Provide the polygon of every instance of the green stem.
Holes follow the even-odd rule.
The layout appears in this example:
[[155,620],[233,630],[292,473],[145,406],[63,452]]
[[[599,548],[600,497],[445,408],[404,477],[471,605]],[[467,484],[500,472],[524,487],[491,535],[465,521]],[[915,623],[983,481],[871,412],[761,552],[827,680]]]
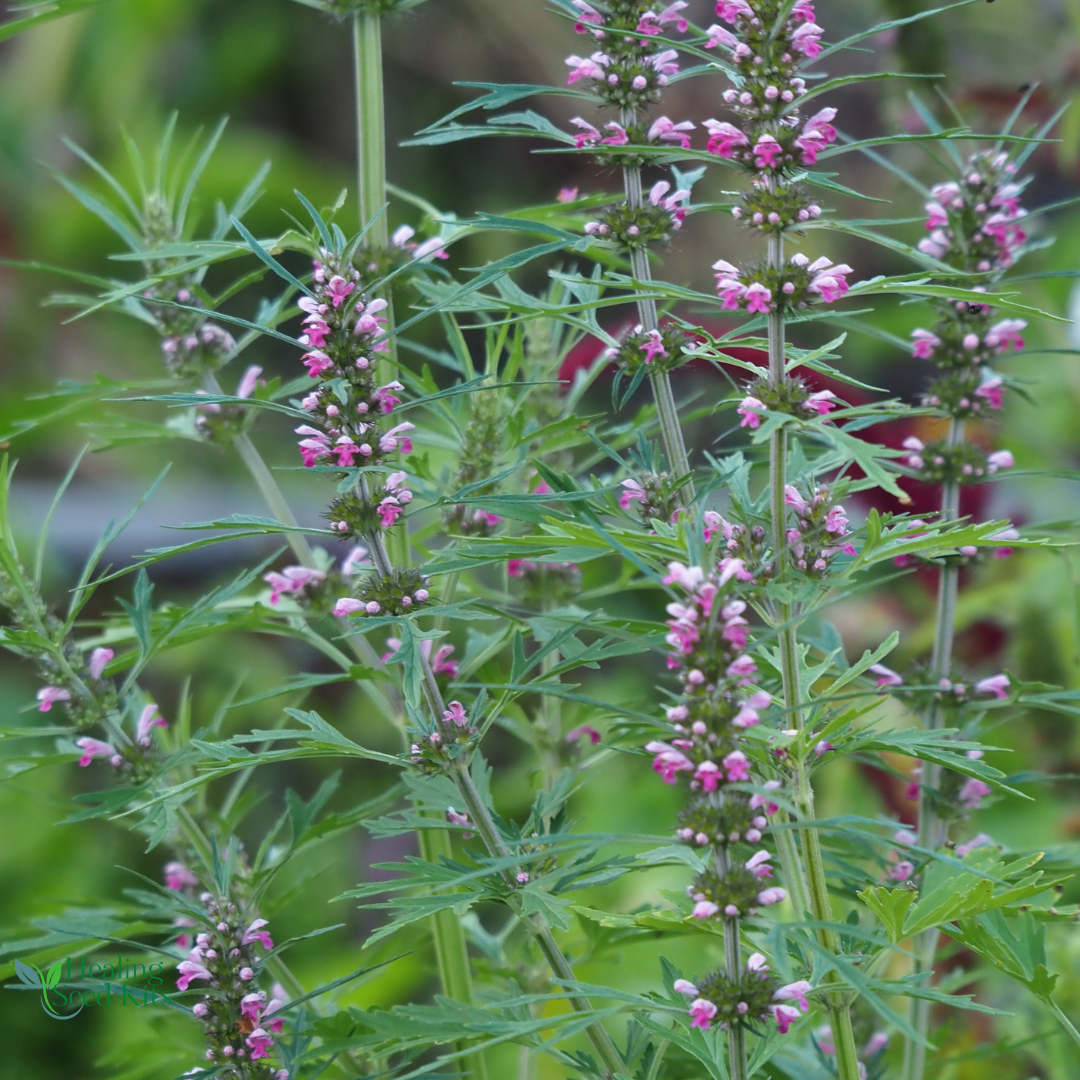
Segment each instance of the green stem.
[[[801,831],[805,876],[787,877],[795,904],[809,904],[796,914],[803,919],[807,909],[819,924],[833,922],[833,915],[818,832],[815,827],[814,793],[806,760],[800,751],[795,763],[794,800],[804,827]],[[781,428],[770,437],[770,492],[774,570],[773,581],[785,585],[789,560],[786,530],[787,509],[785,500],[787,445],[785,432]],[[784,701],[791,727],[803,731],[802,689],[799,676],[796,620],[796,612],[789,600],[779,603],[779,644]],[[859,1080],[859,1066],[849,1006],[840,992],[826,994],[825,1002],[834,1043],[838,1080]],[[768,324],[770,380],[779,386],[786,377],[786,329],[783,314],[776,309],[769,314]],[[768,240],[768,257],[771,267],[780,268],[784,260],[782,235],[774,234]],[[840,954],[840,940],[834,931],[823,928],[816,932],[820,944],[831,953]],[[828,972],[822,980],[822,986],[827,988],[839,982],[837,972]]]
[[[725,962],[728,977],[735,986],[741,981],[742,973],[740,923],[738,917],[725,919],[724,928]],[[740,1024],[735,1024],[728,1030],[728,1045],[731,1080],[749,1080],[745,1027]],[[727,877],[730,867],[729,854],[726,847],[719,847],[715,849],[714,861],[717,874],[722,880]],[[722,803],[722,794],[718,802]]]
[[1076,1044],[1080,1047],[1080,1033],[1063,1011],[1056,1003],[1050,1000],[1048,1004],[1056,1017]]
[[[957,615],[959,568],[951,559],[940,571],[930,681],[935,684],[951,675]],[[941,765],[922,761],[919,794],[918,845],[927,850],[937,850],[948,838],[948,825],[939,814],[937,801],[942,775]],[[912,1024],[920,1039],[906,1039],[902,1080],[923,1080],[926,1068],[927,1040],[931,1017],[931,1002],[920,999],[912,1002]],[[923,976],[933,971],[940,932],[935,928],[926,931],[915,941],[912,973]],[[952,482],[943,484],[941,514],[942,521],[955,521],[959,516],[960,484]],[[965,426],[962,420],[952,419],[948,434],[948,445],[954,447],[963,440]],[[943,710],[934,705],[928,717],[928,728],[933,731],[943,727],[945,720]]]
[[372,13],[359,13],[354,20],[354,56],[357,112],[358,170],[358,200],[361,229],[374,220],[368,236],[370,246],[387,246],[389,234],[385,208],[387,199],[386,184],[386,148],[384,98],[380,16]]
[[[688,477],[690,473],[689,459],[674,396],[669,372],[657,370],[649,374],[665,451],[672,473],[677,477]],[[624,188],[628,204],[633,208],[639,208],[643,202],[643,197],[640,166],[623,168]],[[634,278],[647,287],[652,279],[647,249],[635,248],[630,251],[631,270]],[[649,331],[659,327],[655,300],[643,298],[637,301],[639,319],[644,330]],[[692,480],[687,479],[682,488],[683,502],[693,502],[695,491]],[[624,126],[634,123],[637,114],[632,110],[626,110],[621,118]]]
[[[504,842],[473,781],[467,766],[458,763],[452,777],[461,795],[472,824],[476,829],[490,855],[501,860],[512,858],[512,853]],[[577,978],[569,962],[561,950],[545,920],[538,914],[529,916],[524,914],[519,894],[512,892],[506,901],[534,938],[555,977],[564,982],[576,982]],[[606,1080],[611,1080],[624,1069],[621,1057],[609,1035],[600,1022],[596,1021],[588,1027],[587,1033],[604,1067]],[[568,1002],[576,1012],[589,1013],[593,1011],[591,1003],[584,995],[572,994]],[[511,869],[502,871],[503,879],[512,890],[519,888]]]

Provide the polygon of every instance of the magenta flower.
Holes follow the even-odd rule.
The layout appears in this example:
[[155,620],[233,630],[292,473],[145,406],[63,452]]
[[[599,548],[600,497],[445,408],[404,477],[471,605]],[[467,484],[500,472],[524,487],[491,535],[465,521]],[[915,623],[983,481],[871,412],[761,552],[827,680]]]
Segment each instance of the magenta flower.
[[592,745],[600,744],[602,738],[601,733],[593,727],[588,725],[582,725],[571,730],[565,737],[565,742],[572,744],[573,743],[584,737],[588,739]]
[[803,979],[781,987],[774,993],[774,1000],[783,1001],[795,1001],[803,1012],[809,1011],[809,1003],[806,996],[813,988],[811,984]]
[[770,906],[782,902],[786,899],[786,892],[783,888],[775,887],[770,887],[759,893],[757,897],[757,902],[762,906]]
[[991,409],[997,410],[1003,408],[1004,381],[1000,376],[991,376],[975,390],[975,396],[984,399]]
[[144,707],[137,722],[136,737],[138,743],[145,747],[150,746],[151,742],[150,734],[152,729],[156,727],[168,727],[168,723],[161,717],[157,704],[151,704]]
[[915,358],[928,360],[932,358],[934,351],[942,345],[941,339],[930,331],[923,329],[915,329],[911,335],[914,340],[913,353]]
[[1002,468],[1010,468],[1014,466],[1015,462],[1014,458],[1011,452],[1007,450],[1001,450],[988,455],[987,460],[987,472],[992,475]]
[[383,528],[389,528],[395,525],[396,521],[404,514],[404,509],[399,503],[397,499],[392,496],[387,496],[377,505],[377,512],[380,519],[380,523]]
[[38,711],[43,713],[51,711],[53,704],[71,701],[71,695],[68,690],[53,686],[46,686],[39,690],[35,696],[39,704]]
[[587,59],[574,55],[568,57],[565,62],[571,69],[568,79],[568,85],[572,85],[583,79],[591,79],[602,80],[606,78],[605,68],[611,61],[603,52],[597,52]]
[[345,597],[338,600],[333,609],[333,615],[339,617],[345,617],[359,612],[365,610],[365,605],[362,601],[352,598]]
[[750,780],[750,772],[748,759],[742,751],[736,750],[728,754],[722,761],[724,768],[727,772],[727,780],[732,783]]
[[320,349],[314,348],[302,357],[302,362],[307,367],[310,378],[318,378],[333,367],[333,362],[327,354]]
[[570,123],[580,129],[575,138],[575,144],[578,149],[588,146],[596,145],[600,140],[601,136],[600,132],[596,127],[580,117],[576,117],[571,119]]
[[649,753],[656,755],[653,764],[653,769],[665,783],[670,784],[676,783],[678,772],[695,772],[695,766],[682,752],[665,743],[657,741],[652,741],[646,745],[645,750]]
[[956,852],[960,858],[964,858],[974,850],[982,846],[993,844],[993,839],[987,834],[981,833],[970,840],[963,844],[957,845]]
[[975,686],[975,691],[979,693],[992,694],[1000,700],[1007,699],[1010,686],[1010,681],[1007,675],[1001,674],[978,681]]
[[263,1028],[258,1028],[245,1039],[246,1044],[251,1050],[250,1059],[253,1061],[269,1057],[269,1051],[274,1045],[273,1040]]
[[665,357],[669,355],[663,344],[662,337],[659,330],[655,329],[650,331],[645,337],[642,349],[645,355],[644,363],[649,364],[657,356],[661,356]]
[[334,275],[327,284],[327,293],[334,308],[338,308],[354,291],[356,287],[354,282],[347,282],[341,275]]
[[758,399],[752,396],[747,396],[741,402],[736,411],[743,418],[740,423],[740,427],[745,427],[755,431],[761,424],[761,413],[766,411],[766,406]]
[[122,758],[110,744],[88,737],[83,737],[76,740],[76,746],[83,751],[78,763],[80,767],[88,767],[94,758],[107,758],[114,767],[122,763]]
[[467,814],[457,812],[453,807],[449,807],[446,815],[449,822],[459,826],[466,826],[470,824]]
[[900,686],[905,682],[899,674],[882,664],[874,664],[868,669],[878,677],[876,683],[877,688]]
[[908,881],[914,872],[914,865],[909,861],[904,860],[897,863],[890,873],[890,878],[901,883]]
[[447,707],[443,714],[443,721],[449,723],[453,723],[456,727],[461,728],[467,727],[470,722],[463,704],[458,701],[451,701]]
[[707,151],[726,159],[734,158],[735,148],[749,146],[749,139],[743,131],[731,123],[711,119],[703,121],[703,125],[709,133],[709,139],[707,145]]
[[772,136],[768,134],[762,134],[753,148],[755,166],[760,170],[777,168],[782,152],[782,148],[779,142]]
[[623,146],[628,144],[630,140],[628,134],[624,128],[616,122],[612,121],[604,125],[604,129],[613,133],[609,136],[600,140],[603,145],[618,146]]
[[199,885],[199,878],[183,864],[177,861],[173,861],[166,864],[164,868],[164,875],[166,887],[171,890],[179,891],[186,886],[193,887]]
[[800,52],[810,59],[816,59],[823,50],[819,39],[823,33],[823,29],[812,22],[804,22],[795,32],[792,36],[792,47],[795,51]]
[[625,510],[628,510],[632,502],[636,501],[645,502],[646,498],[645,490],[639,482],[633,479],[628,479],[621,482],[621,486],[625,489],[619,499],[619,506]]
[[706,999],[698,998],[690,1004],[690,1015],[692,1019],[691,1026],[704,1030],[710,1030],[711,1022],[718,1012],[717,1006]]
[[831,122],[836,117],[836,108],[827,108],[820,111],[807,121],[800,136],[795,140],[795,144],[802,152],[802,164],[810,166],[817,164],[818,155],[825,147],[836,140],[837,133]]
[[673,991],[676,993],[686,997],[696,997],[699,993],[698,988],[692,983],[684,979],[676,979],[673,985]]
[[1011,346],[1017,350],[1022,350],[1026,345],[1021,333],[1027,326],[1026,321],[1018,319],[1007,319],[1001,321],[990,328],[985,340],[986,346],[1006,350]]
[[709,36],[702,48],[709,49],[722,45],[733,50],[739,45],[739,39],[723,27],[713,24],[708,27],[707,32]]
[[690,121],[676,123],[665,116],[660,116],[650,127],[647,134],[648,141],[653,142],[659,141],[677,143],[684,149],[689,149],[691,144],[690,136],[686,133],[695,129],[695,124]]
[[262,373],[262,367],[255,365],[248,367],[241,378],[237,388],[235,396],[241,398],[248,398],[252,396],[258,384],[259,377]]
[[89,659],[88,668],[91,678],[96,679],[101,678],[108,663],[113,659],[115,654],[113,649],[102,647],[93,650]]
[[766,314],[771,311],[772,292],[767,287],[760,283],[755,282],[748,287],[745,292],[746,310],[750,313],[759,313]]
[[714,917],[720,910],[717,904],[707,900],[697,901],[692,911],[692,917],[700,919]]
[[273,942],[269,933],[261,928],[268,925],[268,921],[264,919],[256,919],[247,929],[242,938],[242,944],[250,944],[258,941],[265,950],[269,951],[274,948]]
[[718,0],[716,7],[716,15],[731,25],[735,25],[740,15],[751,20],[754,16],[754,12],[747,0]]
[[975,810],[979,809],[984,798],[992,794],[992,788],[976,778],[969,778],[962,787],[959,793],[959,800],[968,810]]
[[772,854],[765,850],[763,850],[758,852],[747,861],[746,865],[746,869],[750,870],[756,878],[771,878],[773,875],[773,868],[768,864]]
[[213,977],[211,973],[205,966],[189,958],[178,965],[177,969],[181,976],[177,981],[177,988],[181,991],[186,991],[193,980],[203,980],[210,981]]
[[241,1000],[240,1007],[241,1015],[252,1023],[253,1027],[259,1027],[260,1017],[266,1006],[266,991],[259,991],[244,996]]
[[804,408],[821,416],[825,415],[836,407],[835,404],[836,395],[831,391],[826,390],[811,394],[804,404]]

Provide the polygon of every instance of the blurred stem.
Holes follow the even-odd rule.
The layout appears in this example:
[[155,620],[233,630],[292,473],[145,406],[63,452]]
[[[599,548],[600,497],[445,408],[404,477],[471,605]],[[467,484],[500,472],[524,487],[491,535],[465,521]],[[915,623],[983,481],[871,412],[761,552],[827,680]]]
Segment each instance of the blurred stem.
[[1048,1000],[1048,1004],[1056,1017],[1076,1044],[1080,1047],[1080,1033],[1068,1018],[1061,1008],[1052,1000]]
[[[805,827],[801,831],[805,875],[804,879],[796,859],[784,858],[785,873],[799,920],[809,911],[819,924],[832,923],[833,915],[818,832],[815,826],[814,794],[806,760],[801,749],[795,763],[795,803]],[[781,427],[770,437],[770,486],[774,582],[785,586],[788,566],[787,515],[785,497],[787,448],[786,435]],[[788,599],[779,603],[779,644],[783,690],[790,726],[802,732],[804,726],[794,606]],[[826,993],[825,1001],[836,1054],[838,1080],[859,1080],[859,1066],[849,1006],[839,992]],[[769,369],[772,385],[780,385],[786,377],[785,319],[779,310],[771,311],[768,319]],[[781,268],[784,259],[782,234],[769,234],[768,259],[771,267]],[[823,928],[816,931],[819,943],[833,954],[840,954],[840,941],[834,930]],[[820,984],[826,989],[840,980],[836,972],[829,971]]]
[[[725,960],[728,979],[735,984],[740,984],[742,976],[741,947],[739,918],[725,918],[724,927]],[[748,1080],[749,1074],[748,1068],[745,1029],[741,1024],[734,1024],[728,1030],[728,1043],[731,1080]],[[714,861],[717,875],[722,880],[727,878],[730,867],[729,851],[725,845],[715,848]],[[723,806],[723,794],[717,798],[718,805]]]
[[[508,861],[514,857],[504,842],[477,789],[467,766],[459,761],[455,766],[452,777],[461,794],[472,823],[492,857]],[[525,915],[519,892],[511,891],[506,901],[532,935],[544,956],[554,976],[560,981],[573,983],[578,981],[572,968],[556,941],[546,921],[540,914]],[[604,1067],[606,1080],[612,1080],[624,1070],[621,1058],[610,1036],[599,1021],[595,1021],[585,1030]],[[578,993],[569,996],[569,1003],[575,1012],[590,1013],[594,1010],[588,999]],[[501,872],[505,882],[513,891],[519,887],[512,870],[506,869]]]
[[[649,373],[665,451],[672,474],[678,478],[689,477],[690,471],[689,461],[669,374],[661,369]],[[628,204],[635,209],[643,205],[642,183],[640,166],[623,168],[624,188]],[[631,271],[634,278],[647,287],[652,279],[647,250],[643,247],[630,250]],[[644,330],[650,331],[658,328],[658,318],[655,300],[642,298],[637,301],[639,319]],[[686,505],[694,500],[695,492],[692,480],[687,478],[681,489],[682,502]],[[635,122],[637,114],[632,110],[625,110],[621,118],[624,127]]]
[[[931,669],[931,682],[935,684],[951,676],[958,596],[959,568],[955,561],[951,560],[941,567],[938,589],[935,632]],[[937,803],[942,774],[941,765],[923,761],[919,789],[918,843],[923,849],[934,851],[948,840],[948,827],[939,814]],[[906,1039],[903,1069],[903,1080],[924,1080],[927,1052],[926,1042],[930,1026],[931,1002],[920,999],[912,1002],[912,1024],[920,1039]],[[933,971],[940,933],[936,928],[925,932],[915,941],[913,974],[924,976]],[[949,522],[959,518],[960,485],[953,481],[942,486],[941,520]],[[962,420],[952,419],[948,430],[948,445],[953,448],[963,441],[966,426]],[[932,731],[940,729],[944,723],[943,711],[935,705],[928,716],[928,728]]]

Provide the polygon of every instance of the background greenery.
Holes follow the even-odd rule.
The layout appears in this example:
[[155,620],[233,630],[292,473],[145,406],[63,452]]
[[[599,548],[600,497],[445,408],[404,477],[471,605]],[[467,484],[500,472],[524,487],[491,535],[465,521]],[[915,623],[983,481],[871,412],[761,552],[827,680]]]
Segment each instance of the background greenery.
[[[128,175],[119,128],[149,146],[173,109],[185,134],[230,116],[228,131],[202,185],[202,206],[234,196],[265,159],[273,160],[266,194],[245,221],[258,236],[281,231],[296,187],[320,205],[354,182],[351,48],[345,27],[289,0],[116,0],[0,45],[0,257],[114,273],[112,237],[49,176],[45,163],[94,184],[61,137],[71,137],[122,176]],[[453,81],[562,82],[564,56],[580,44],[539,0],[431,0],[388,25],[386,36],[390,175],[397,184],[460,216],[550,200],[563,185],[595,192],[615,182],[580,159],[529,155],[529,147],[500,140],[406,149],[394,145],[472,95]],[[873,41],[873,54],[846,58],[851,71],[873,68],[945,73],[947,91],[977,129],[992,130],[1012,107],[1022,84],[1041,82],[1028,115],[1033,122],[1075,96],[1080,77],[1080,0],[997,0]],[[85,908],[122,918],[129,868],[157,877],[162,858],[109,821],[62,825],[73,792],[94,786],[80,770],[59,767],[0,784],[0,925],[19,938],[61,912]],[[146,547],[175,541],[159,526],[263,508],[231,456],[193,442],[123,444],[88,457],[54,524],[47,589],[60,598],[108,519],[122,515],[169,461],[170,476],[108,556],[116,565]],[[65,310],[41,306],[60,279],[4,268],[0,274],[0,431],[35,409],[24,400],[63,379],[156,377],[157,342],[149,329],[110,314],[65,325]],[[1072,553],[1038,553],[996,564],[969,585],[961,604],[961,652],[1024,677],[1080,688],[1080,567]],[[0,1077],[44,1079],[171,1077],[196,1063],[202,1051],[195,1025],[126,1008],[85,1013],[62,1028],[45,1016],[32,994],[0,997]],[[346,926],[294,954],[299,978],[322,983],[356,968],[376,916],[330,900],[409,851],[403,844],[350,833],[306,856],[301,890],[280,898],[271,918],[286,938],[332,921]],[[1067,720],[1033,713],[1000,733],[1003,769],[1061,774],[1033,803],[1000,802],[976,823],[1003,843],[1080,855],[1080,743]],[[155,664],[146,683],[168,717],[174,715],[181,685],[192,674],[195,715],[209,715],[234,688],[245,698],[274,683],[282,669],[319,671],[318,659],[262,638],[235,635],[174,651]],[[1020,468],[1080,468],[1080,365],[1073,356],[1048,353],[1010,362],[1014,373],[1032,381],[1030,403],[1013,400],[996,439],[1013,449]],[[673,819],[677,796],[656,783],[639,760],[607,758],[575,806],[593,830],[662,832]],[[1014,1011],[995,1033],[1014,1037],[1019,1047],[992,1064],[1000,1078],[1077,1076],[1074,1050],[1018,991],[971,971],[983,1000]],[[929,583],[916,575],[896,589],[850,602],[834,614],[852,656],[899,628],[907,655],[923,652],[931,635]],[[87,438],[84,413],[17,437],[16,523],[29,538],[40,523],[55,485]],[[1080,518],[1080,492],[1073,478],[1015,479],[996,484],[981,512],[1025,523]],[[1030,206],[1070,197],[1080,182],[1080,103],[1067,112],[1054,144],[1037,152]],[[903,814],[899,785],[844,763],[827,774],[820,810]],[[342,999],[365,1005],[424,999],[432,993],[432,960],[424,933],[416,931],[412,953]],[[159,598],[183,597],[271,550],[236,544],[165,564],[154,575]],[[696,217],[667,255],[669,280],[707,282],[707,266],[741,241],[726,222]],[[848,92],[839,104],[844,130],[856,136],[915,127],[915,114],[900,86]],[[845,366],[874,384],[911,396],[923,375],[906,355],[873,338],[849,340]],[[500,808],[509,815],[528,805],[533,779],[518,744],[496,733],[490,747]],[[819,15],[833,39],[874,19],[922,11],[922,0],[820,0]],[[348,733],[370,745],[390,744],[354,689],[332,687],[307,699]],[[860,215],[901,216],[919,211],[889,175],[868,161],[845,159],[845,182],[897,205],[861,204]],[[656,984],[658,949],[640,944],[612,964],[581,966],[582,979],[639,988]],[[964,1053],[990,1034],[987,1018],[969,1013],[945,1033],[954,1060],[938,1080],[984,1077],[989,1063]],[[287,786],[309,798],[325,775],[319,765],[298,763],[259,778],[265,799],[252,827],[275,817]],[[0,661],[0,725],[34,724],[32,676],[5,656]],[[1080,1016],[1080,934],[1051,929],[1060,1002],[1076,1022]],[[1080,269],[1080,213],[1064,212],[1048,222],[1058,241],[1033,259],[1033,269]],[[657,873],[633,875],[610,887],[605,903],[626,911],[679,882]],[[592,692],[628,699],[647,691],[657,673],[637,664],[600,673]],[[712,116],[716,84],[698,79],[675,90],[664,104],[673,118]],[[336,800],[349,805],[390,782],[380,770],[349,766]],[[502,234],[487,233],[455,249],[453,266],[473,266],[504,253]],[[272,463],[294,464],[288,430],[263,419],[255,438]],[[324,491],[285,471],[280,476],[303,520],[315,521]],[[1071,308],[1070,280],[1032,282],[1029,301],[1059,313]],[[899,270],[875,248],[854,244],[840,254],[863,277]],[[235,710],[235,730],[270,725],[282,700]],[[678,395],[723,393],[722,385],[704,372],[685,371],[675,385]],[[922,320],[917,312],[896,306],[878,313],[881,325],[903,335]],[[290,357],[264,341],[256,358],[270,373],[291,376]],[[1032,340],[1054,348],[1080,347],[1069,328],[1037,327]],[[937,166],[914,149],[902,162],[933,182]],[[693,947],[667,945],[665,955],[692,968]],[[393,205],[392,224],[417,219],[408,205]]]

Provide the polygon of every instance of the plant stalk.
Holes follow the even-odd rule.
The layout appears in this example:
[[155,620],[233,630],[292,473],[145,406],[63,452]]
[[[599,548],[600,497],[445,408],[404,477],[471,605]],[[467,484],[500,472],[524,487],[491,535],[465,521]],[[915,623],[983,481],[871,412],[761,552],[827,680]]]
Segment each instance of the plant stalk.
[[[734,983],[740,983],[742,976],[741,945],[739,918],[725,918],[724,929],[725,963],[728,978]],[[746,1045],[745,1028],[740,1024],[733,1024],[728,1032],[729,1067],[732,1080],[748,1080],[749,1076]],[[730,868],[729,853],[725,847],[718,847],[715,851],[714,861],[717,874],[721,879],[726,878]],[[722,803],[722,794],[718,801]]]
[[[649,371],[665,452],[674,477],[689,477],[690,471],[689,459],[671,383],[670,375],[666,370]],[[634,209],[643,205],[641,166],[623,168],[624,188],[628,204]],[[647,249],[635,248],[630,251],[631,270],[634,279],[646,286],[652,281]],[[639,319],[644,330],[649,331],[659,328],[655,299],[643,298],[637,301]],[[682,486],[683,504],[691,503],[695,496],[693,481],[688,478]],[[625,110],[621,118],[624,127],[636,120],[635,110]]]
[[[956,624],[959,578],[959,566],[951,559],[941,569],[939,578],[934,642],[931,669],[931,681],[935,684],[951,675]],[[919,793],[918,842],[920,847],[933,852],[948,839],[948,826],[938,813],[937,796],[942,774],[941,765],[922,761]],[[926,1042],[930,1026],[932,1002],[920,999],[912,1002],[912,1025],[921,1039],[906,1039],[902,1080],[923,1080],[926,1068],[927,1049]],[[914,943],[913,974],[924,975],[933,971],[940,932],[935,928],[924,932]],[[941,515],[942,521],[955,521],[959,516],[960,484],[950,481],[942,487]],[[965,423],[955,418],[950,421],[948,443],[951,448],[957,446],[964,439]],[[931,731],[940,729],[944,723],[943,711],[935,705],[931,709],[927,724]]]
[[[794,800],[804,827],[801,832],[805,878],[798,872],[797,859],[784,861],[786,876],[793,869],[796,877],[787,876],[796,908],[809,903],[795,914],[802,920],[808,910],[819,924],[833,922],[832,905],[828,890],[819,835],[815,827],[814,794],[806,761],[800,752],[795,765],[795,785]],[[775,565],[774,581],[782,584],[786,581],[788,564],[786,525],[787,512],[785,498],[787,447],[785,431],[781,428],[770,436],[770,488],[773,558]],[[779,643],[784,699],[791,727],[801,731],[804,725],[794,607],[789,600],[779,604]],[[859,1066],[849,1006],[839,992],[826,993],[825,1002],[833,1038],[839,1080],[859,1080]],[[778,386],[786,376],[786,329],[783,313],[773,309],[768,317],[769,369],[771,382]],[[784,258],[782,234],[769,234],[768,257],[771,266],[781,268]],[[834,955],[840,952],[840,940],[832,929],[822,928],[816,932],[820,944]],[[839,981],[836,972],[828,972],[821,982],[825,988]]]

